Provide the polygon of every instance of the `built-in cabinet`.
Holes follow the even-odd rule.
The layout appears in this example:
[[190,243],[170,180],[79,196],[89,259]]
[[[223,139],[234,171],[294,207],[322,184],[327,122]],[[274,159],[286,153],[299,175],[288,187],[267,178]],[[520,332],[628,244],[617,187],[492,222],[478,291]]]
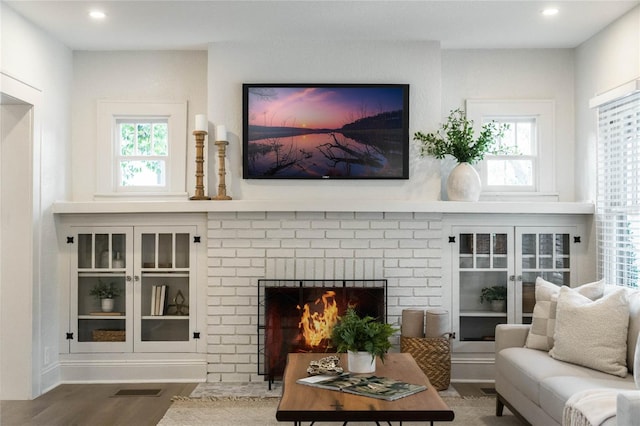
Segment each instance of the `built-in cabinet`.
[[[452,263],[452,284],[453,328],[455,333],[454,350],[458,352],[488,353],[494,350],[495,328],[497,324],[512,323],[530,323],[535,301],[535,280],[539,276],[558,285],[574,285],[576,263],[573,258],[576,247],[581,241],[577,226],[554,226],[540,227],[518,226],[453,226],[449,238]],[[502,287],[507,296],[504,303],[492,303],[481,297],[483,288]]]
[[[206,233],[206,225],[203,219],[170,215],[124,216],[90,215],[63,217],[61,243],[67,264],[68,284],[62,306],[66,307],[61,358],[63,380],[170,380],[203,381],[206,376],[206,321],[204,317],[203,289],[206,282],[206,242],[202,235]],[[115,295],[108,303],[97,294],[99,288]]]
[[[127,351],[172,352],[194,352],[199,332],[196,328],[195,317],[190,311],[196,306],[194,283],[195,279],[194,259],[195,227],[186,226],[158,227],[73,227],[69,243],[77,247],[72,256],[71,309],[70,352],[123,352]],[[92,291],[102,287],[116,292],[113,302],[105,305],[98,295],[92,295]]]

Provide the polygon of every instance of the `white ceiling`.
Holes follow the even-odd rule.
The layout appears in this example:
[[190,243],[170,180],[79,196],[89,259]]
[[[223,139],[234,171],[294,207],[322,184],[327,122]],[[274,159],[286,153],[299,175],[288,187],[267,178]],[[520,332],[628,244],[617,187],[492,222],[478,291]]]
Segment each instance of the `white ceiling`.
[[[209,42],[257,40],[422,40],[440,41],[443,48],[573,48],[585,41],[638,4],[640,0],[534,0],[514,1],[454,0],[320,1],[309,0],[287,1],[262,0],[248,1],[157,1],[91,0],[59,1],[3,0],[12,8],[74,50],[204,49]],[[101,8],[108,17],[99,23],[90,20],[87,13],[94,8]],[[539,13],[545,6],[556,6],[561,12],[553,17],[544,17]]]

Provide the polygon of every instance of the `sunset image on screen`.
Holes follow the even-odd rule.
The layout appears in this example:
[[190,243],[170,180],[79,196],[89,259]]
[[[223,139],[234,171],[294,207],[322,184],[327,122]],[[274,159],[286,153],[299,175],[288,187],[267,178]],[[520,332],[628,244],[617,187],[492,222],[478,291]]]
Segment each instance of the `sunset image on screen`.
[[245,168],[245,177],[302,178],[402,178],[406,173],[403,154],[406,149],[407,101],[407,87],[402,85],[374,86],[290,86],[256,85],[245,87]]

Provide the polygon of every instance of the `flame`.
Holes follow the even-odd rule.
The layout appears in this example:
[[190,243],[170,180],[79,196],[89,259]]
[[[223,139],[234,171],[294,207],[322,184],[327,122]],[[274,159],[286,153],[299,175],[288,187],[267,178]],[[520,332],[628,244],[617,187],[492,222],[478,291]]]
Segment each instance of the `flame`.
[[314,302],[315,305],[321,305],[322,309],[318,309],[317,312],[312,313],[309,304],[305,304],[302,310],[302,314],[301,319],[298,325],[301,330],[304,341],[309,347],[317,347],[330,338],[332,329],[338,319],[338,308],[335,299],[336,292],[332,291],[326,291],[321,297]]

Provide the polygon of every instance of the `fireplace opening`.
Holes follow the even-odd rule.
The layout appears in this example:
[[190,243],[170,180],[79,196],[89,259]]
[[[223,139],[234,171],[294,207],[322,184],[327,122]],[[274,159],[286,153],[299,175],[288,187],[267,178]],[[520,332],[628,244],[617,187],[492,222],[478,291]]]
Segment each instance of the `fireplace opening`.
[[270,386],[273,381],[282,377],[288,352],[335,352],[330,343],[330,332],[338,317],[343,315],[349,306],[353,306],[360,315],[368,315],[386,322],[386,312],[387,280],[259,280],[258,327],[258,374],[264,375]]

